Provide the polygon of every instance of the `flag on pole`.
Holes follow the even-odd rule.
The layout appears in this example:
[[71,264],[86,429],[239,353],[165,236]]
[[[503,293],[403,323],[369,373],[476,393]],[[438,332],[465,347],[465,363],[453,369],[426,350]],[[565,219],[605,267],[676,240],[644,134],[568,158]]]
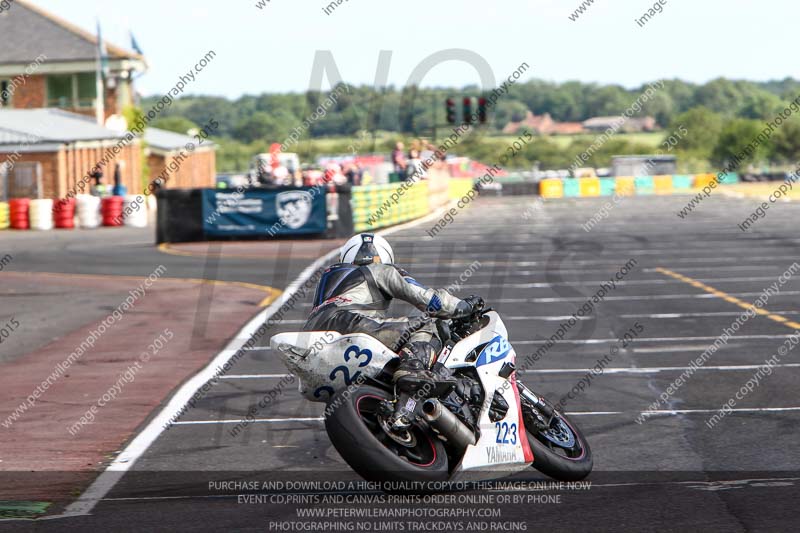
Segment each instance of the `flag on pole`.
[[144,54],[134,36],[131,30],[130,34],[131,46],[134,51],[138,54],[140,55],[144,55]]
[[108,62],[107,51],[102,36],[99,20],[97,20],[97,40],[96,63],[96,103],[95,107],[96,113],[96,119],[99,125],[103,125],[105,121],[105,115],[104,80],[108,75]]
[[110,72],[109,59],[106,45],[102,36],[100,24],[98,19],[97,24],[97,36],[98,54],[100,65],[102,75],[104,79],[108,79]]

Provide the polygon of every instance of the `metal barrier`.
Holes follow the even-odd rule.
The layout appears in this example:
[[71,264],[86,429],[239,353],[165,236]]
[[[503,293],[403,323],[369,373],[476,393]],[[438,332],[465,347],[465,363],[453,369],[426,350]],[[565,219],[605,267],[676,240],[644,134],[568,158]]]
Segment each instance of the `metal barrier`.
[[[639,195],[685,193],[707,186],[710,182],[718,180],[716,174],[705,173],[693,175],[624,176],[601,178],[554,178],[544,179],[539,182],[538,193],[545,198],[610,196],[616,194],[621,196],[630,195]],[[729,172],[719,184],[728,185],[740,182],[739,174]]]
[[353,222],[355,232],[369,231],[422,217],[431,212],[428,195],[429,189],[427,182],[418,182],[410,184],[405,182],[400,184],[394,184],[359,186],[353,187],[351,199]]

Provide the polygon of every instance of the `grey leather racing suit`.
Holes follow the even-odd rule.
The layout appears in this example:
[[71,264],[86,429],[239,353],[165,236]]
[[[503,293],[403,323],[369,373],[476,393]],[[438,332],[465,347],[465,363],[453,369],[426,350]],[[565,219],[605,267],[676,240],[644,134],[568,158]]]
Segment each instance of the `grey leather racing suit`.
[[[345,264],[332,265],[324,272],[318,285],[311,313],[304,327],[305,331],[318,331],[329,330],[341,333],[365,333],[371,335],[396,352],[417,358],[429,365],[432,358],[442,347],[433,318],[446,319],[470,315],[471,306],[443,289],[429,289],[417,282],[409,273],[394,265],[375,263],[364,266]],[[393,297],[412,304],[425,315],[403,318],[387,318],[387,311]]]

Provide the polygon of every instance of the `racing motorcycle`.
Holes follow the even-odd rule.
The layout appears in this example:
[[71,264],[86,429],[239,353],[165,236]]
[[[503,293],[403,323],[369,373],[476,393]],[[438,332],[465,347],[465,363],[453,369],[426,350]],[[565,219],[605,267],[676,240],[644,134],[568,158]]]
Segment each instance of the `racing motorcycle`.
[[430,368],[443,380],[429,381],[412,391],[398,391],[392,382],[393,369],[399,362],[398,355],[375,338],[363,333],[345,334],[329,331],[281,333],[271,338],[271,345],[298,380],[300,393],[309,401],[326,403],[325,427],[332,444],[351,468],[368,481],[435,482],[497,478],[533,467],[559,481],[576,481],[585,478],[591,471],[593,464],[590,448],[577,425],[517,379],[515,366],[516,354],[508,339],[507,330],[498,313],[480,303],[467,318],[436,322],[445,346]]

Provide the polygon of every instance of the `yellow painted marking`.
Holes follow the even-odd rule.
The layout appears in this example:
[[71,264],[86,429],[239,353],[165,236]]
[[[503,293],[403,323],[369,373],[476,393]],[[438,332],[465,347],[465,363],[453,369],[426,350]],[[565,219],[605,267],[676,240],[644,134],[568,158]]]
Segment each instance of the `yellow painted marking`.
[[167,243],[161,243],[157,248],[160,252],[171,255],[182,256],[195,257],[199,255],[195,253],[182,251],[174,249]]
[[[157,246],[157,250],[165,254],[184,257],[207,258],[210,254],[207,252],[199,252],[176,249],[170,243],[163,243]],[[270,256],[266,252],[262,254],[230,253],[220,251],[219,257],[223,259],[228,259],[232,258],[239,259],[249,259],[264,260],[275,255]],[[333,240],[330,242],[335,243],[339,241]],[[337,246],[332,246],[332,249]]]
[[[154,282],[161,280],[175,282],[187,282],[201,284],[207,284],[225,286],[235,286],[248,288],[269,294],[259,303],[259,307],[265,307],[271,304],[281,295],[283,291],[269,286],[243,282],[231,281],[213,280],[197,278],[179,278],[159,277]],[[64,277],[80,279],[112,278],[121,280],[140,281],[147,276],[142,277],[119,275],[89,274],[61,273],[45,272],[16,272],[15,270],[14,274],[22,275],[37,276]]]
[[708,285],[665,268],[659,267],[655,271],[697,287],[726,301],[747,310],[752,308],[755,313],[763,316],[794,329],[800,329],[800,324],[790,321],[783,317],[766,310],[757,308],[754,304],[744,301]]
[[[179,250],[173,247],[168,243],[162,243],[156,248],[161,252],[170,255],[185,257],[206,258],[210,255],[208,252],[199,252]],[[234,258],[255,259],[264,260],[268,255],[248,254],[233,254],[221,252],[217,255],[221,258]]]

